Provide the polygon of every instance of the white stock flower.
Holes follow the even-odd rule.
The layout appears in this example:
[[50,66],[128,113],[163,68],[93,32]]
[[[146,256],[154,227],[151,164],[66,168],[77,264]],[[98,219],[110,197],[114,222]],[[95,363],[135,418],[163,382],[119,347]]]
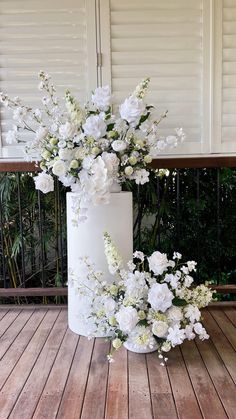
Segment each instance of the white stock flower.
[[174,347],[177,345],[178,345],[182,344],[185,338],[185,330],[180,328],[178,324],[177,324],[172,327],[171,326],[168,330],[167,340],[170,341],[172,346]]
[[141,184],[142,185],[148,182],[149,182],[149,173],[148,171],[144,169],[139,169],[141,170],[135,170],[135,171],[131,176],[130,178],[135,180],[136,185],[137,184]]
[[52,170],[53,174],[59,177],[64,176],[66,172],[66,167],[65,163],[61,160],[56,160],[53,165],[52,168]]
[[151,287],[148,293],[148,301],[151,305],[151,306],[154,310],[159,311],[165,312],[169,307],[171,307],[174,296],[167,286],[167,284],[164,284],[154,283]]
[[179,261],[182,257],[182,253],[181,255],[179,252],[174,252],[173,259],[178,259]]
[[166,271],[169,265],[169,262],[167,258],[167,255],[162,253],[158,251],[155,251],[149,258],[148,256],[149,269],[156,275],[162,275],[164,271]]
[[38,176],[34,177],[35,187],[38,190],[42,191],[43,193],[47,193],[53,191],[54,189],[54,181],[52,176],[43,172],[41,173],[39,173]]
[[134,328],[137,324],[139,320],[138,313],[136,309],[132,307],[126,307],[122,306],[115,316],[118,322],[120,330],[125,333],[130,333]]
[[104,309],[107,316],[109,316],[114,313],[116,307],[116,303],[113,298],[111,298],[107,297],[104,302]]
[[181,308],[175,306],[171,306],[166,313],[169,319],[174,322],[179,322],[183,320],[183,313]]
[[96,139],[97,140],[102,137],[106,134],[106,130],[107,128],[106,124],[101,116],[97,115],[93,115],[88,117],[84,125],[83,124],[83,129],[86,136],[90,136]]
[[6,135],[6,143],[9,144],[13,144],[18,142],[18,136],[17,127],[15,126],[14,125],[13,130],[8,131]]
[[92,102],[94,105],[102,110],[106,111],[109,107],[111,104],[111,94],[109,86],[102,86],[104,87],[99,87],[95,89],[94,93],[92,96]]
[[121,117],[121,118],[125,120],[133,126],[137,125],[141,117],[144,113],[146,108],[144,103],[143,100],[131,95],[129,98],[125,99],[125,101],[120,105],[119,109]]
[[154,335],[161,338],[165,337],[168,330],[168,324],[166,322],[162,321],[155,321],[152,326],[152,331]]
[[120,161],[119,160],[115,153],[113,153],[103,152],[101,156],[105,164],[106,168],[108,172],[108,176],[113,177],[117,177],[118,170]]
[[196,334],[198,334],[199,338],[202,340],[208,339],[209,337],[209,336],[206,331],[205,329],[200,322],[198,322],[193,325],[193,328]]
[[186,275],[184,279],[184,286],[188,288],[189,287],[190,287],[193,281],[193,278],[191,276],[187,275]]
[[172,288],[175,289],[177,288],[179,284],[179,280],[178,276],[171,274],[166,274],[164,279],[165,281],[165,282],[169,283]]
[[133,253],[133,257],[141,260],[142,263],[144,260],[144,253],[140,251],[136,251]]
[[63,139],[72,139],[74,136],[76,132],[76,126],[70,123],[71,122],[66,122],[66,123],[60,126],[59,131],[60,134]]
[[66,187],[71,187],[76,181],[75,177],[73,176],[68,175],[66,176],[61,176],[59,177],[59,181]]
[[199,321],[201,317],[201,313],[199,309],[195,306],[191,304],[189,304],[186,308],[185,306],[184,312],[186,319],[189,319],[191,323],[195,322],[196,320],[197,322]]
[[127,147],[127,143],[126,145],[125,141],[121,140],[115,140],[111,145],[114,151],[119,152],[124,151]]
[[187,339],[189,340],[193,340],[195,337],[196,336],[194,332],[193,331],[193,326],[191,323],[189,326],[188,324],[185,328],[185,334]]
[[27,116],[28,113],[26,109],[22,107],[19,107],[15,109],[13,113],[13,119],[19,122],[20,123],[22,123]]
[[193,261],[188,261],[187,264],[189,272],[194,271],[196,271],[196,268],[197,262]]
[[35,141],[39,143],[41,142],[47,137],[48,133],[48,129],[44,127],[40,126],[36,131],[35,136]]

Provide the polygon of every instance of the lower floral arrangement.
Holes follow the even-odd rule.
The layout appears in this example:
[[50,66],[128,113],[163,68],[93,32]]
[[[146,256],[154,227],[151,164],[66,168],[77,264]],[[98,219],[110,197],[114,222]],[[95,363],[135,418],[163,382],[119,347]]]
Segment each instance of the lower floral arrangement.
[[113,353],[123,345],[129,350],[140,353],[152,352],[158,350],[162,365],[168,360],[166,353],[176,346],[182,344],[184,340],[192,340],[196,337],[202,340],[210,338],[201,322],[201,309],[207,306],[213,299],[213,292],[205,285],[194,286],[192,274],[196,269],[196,262],[192,261],[182,264],[182,254],[175,252],[171,261],[167,259],[167,255],[157,251],[148,257],[141,252],[137,251],[133,254],[133,259],[125,266],[116,247],[108,233],[104,233],[104,249],[110,273],[114,276],[114,282],[106,281],[102,272],[96,270],[92,262],[85,258],[80,261],[87,280],[80,285],[80,280],[71,274],[73,285],[81,296],[88,300],[87,309],[84,314],[84,321],[92,325],[87,337],[95,337],[98,333],[102,336],[108,336],[112,343],[112,351],[107,355],[109,362],[113,360]]

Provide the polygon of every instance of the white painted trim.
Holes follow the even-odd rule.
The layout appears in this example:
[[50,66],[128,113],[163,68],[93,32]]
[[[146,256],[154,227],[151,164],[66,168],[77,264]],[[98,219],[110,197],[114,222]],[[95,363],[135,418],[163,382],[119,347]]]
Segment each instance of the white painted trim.
[[97,28],[96,15],[96,7],[95,0],[86,0],[85,4],[86,10],[86,28],[87,46],[88,68],[87,67],[88,75],[88,90],[87,94],[89,99],[91,91],[95,89],[98,85],[97,66],[97,31],[96,26]]
[[222,47],[222,9],[223,7],[222,0],[214,0],[213,15],[213,36],[214,42],[213,46],[214,60],[214,81],[213,90],[214,94],[213,105],[214,103],[213,112],[213,135],[212,152],[222,152],[222,52],[223,54]]
[[110,0],[100,0],[100,31],[101,41],[102,65],[102,79],[101,81],[102,85],[107,85],[112,86],[111,63],[111,30],[110,25],[111,27],[110,20]]
[[212,135],[212,96],[213,92],[212,63],[213,58],[212,53],[212,0],[203,0],[202,6],[203,8],[202,12],[203,14],[203,44],[202,48],[203,60],[202,87],[202,127],[201,150],[204,153],[208,153],[211,151]]

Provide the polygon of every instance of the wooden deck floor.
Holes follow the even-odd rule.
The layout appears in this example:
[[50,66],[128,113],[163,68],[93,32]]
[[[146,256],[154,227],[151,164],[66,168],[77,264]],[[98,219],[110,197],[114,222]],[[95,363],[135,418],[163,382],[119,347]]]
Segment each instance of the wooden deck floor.
[[236,418],[236,393],[235,389],[236,375],[236,310],[230,307],[212,308],[204,313],[204,323],[212,339],[204,342],[189,342],[180,348],[176,348],[170,353],[167,367],[161,367],[156,354],[143,355],[131,353],[124,350],[117,352],[114,363],[108,364],[105,355],[109,348],[109,343],[99,339],[89,341],[70,332],[67,327],[67,310],[63,308],[14,308],[8,309],[4,305],[0,309],[0,419],[56,418],[63,419],[148,419],[152,418],[169,419],[179,418],[192,419],[207,418],[211,419]]

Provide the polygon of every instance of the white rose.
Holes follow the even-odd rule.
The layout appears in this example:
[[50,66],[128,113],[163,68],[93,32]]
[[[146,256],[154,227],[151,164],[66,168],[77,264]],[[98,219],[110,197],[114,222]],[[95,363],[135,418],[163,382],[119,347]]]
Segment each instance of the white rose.
[[57,160],[57,162],[56,160],[52,167],[52,171],[54,175],[59,176],[64,176],[66,172],[66,167],[65,163],[61,160]]
[[148,301],[151,305],[151,307],[155,310],[164,312],[170,307],[171,307],[174,296],[167,286],[167,284],[164,284],[154,283],[151,287],[148,294]]
[[138,322],[139,320],[138,313],[136,309],[132,307],[128,306],[130,307],[122,307],[116,315],[116,318],[119,324],[119,326],[120,330],[126,333],[130,333],[134,328]]
[[128,176],[132,175],[133,171],[133,170],[132,166],[127,166],[125,169],[125,175]]
[[109,107],[111,103],[111,95],[109,86],[102,86],[104,87],[99,87],[95,89],[94,93],[92,96],[92,102],[94,105],[102,110],[106,111]]
[[145,105],[142,99],[138,99],[137,97],[131,95],[129,98],[125,99],[124,103],[120,105],[119,109],[121,117],[121,118],[125,120],[133,126],[137,125],[140,119],[140,118],[145,111]]
[[168,330],[168,324],[162,321],[156,321],[153,323],[152,330],[153,334],[160,338],[165,337],[166,334]]
[[47,193],[53,191],[54,189],[54,181],[52,176],[43,172],[38,175],[39,176],[34,177],[35,187],[38,190],[42,191],[43,193]]
[[149,266],[150,269],[154,274],[159,275],[163,274],[164,271],[166,271],[169,265],[169,262],[167,258],[166,254],[161,253],[158,251],[156,251],[148,258]]
[[174,307],[169,308],[167,312],[167,315],[169,319],[175,322],[180,322],[183,318],[183,316],[182,309],[178,307],[172,306]]
[[91,136],[97,140],[98,139],[102,137],[106,134],[107,127],[106,124],[101,116],[97,115],[93,115],[93,116],[88,117],[84,125],[83,124],[83,129],[86,136]]
[[126,145],[125,141],[119,140],[115,140],[111,145],[114,151],[119,152],[124,151],[127,147],[127,143]]
[[66,123],[60,126],[59,131],[60,134],[63,139],[66,139],[73,138],[76,132],[76,128],[75,125],[71,124],[70,122],[66,122]]

